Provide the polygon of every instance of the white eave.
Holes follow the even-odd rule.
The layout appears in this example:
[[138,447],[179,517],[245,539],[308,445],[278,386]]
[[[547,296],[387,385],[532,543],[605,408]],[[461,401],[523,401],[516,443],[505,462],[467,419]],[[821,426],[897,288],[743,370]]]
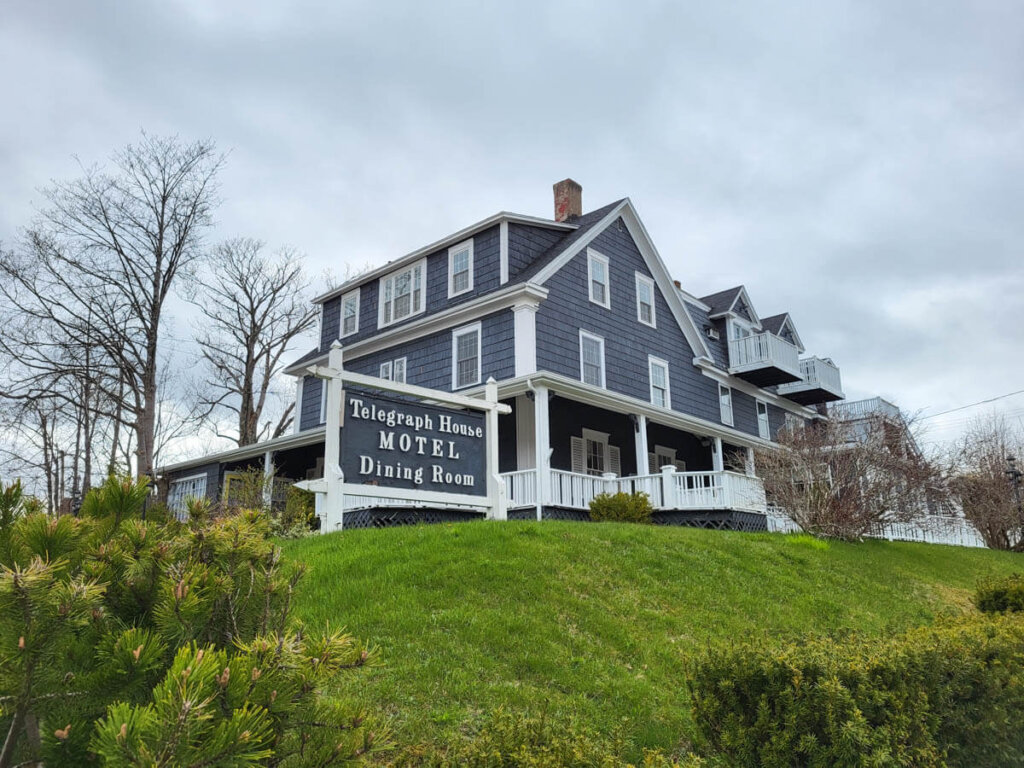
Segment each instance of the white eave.
[[426,255],[447,247],[476,234],[481,231],[505,222],[514,223],[566,231],[577,230],[579,225],[522,215],[503,211],[469,226],[444,238],[391,261],[379,267],[356,276],[337,287],[314,298],[313,303],[320,304],[345,292],[353,287],[379,278]]
[[297,433],[290,434],[269,440],[204,456],[196,459],[184,461],[157,468],[156,475],[158,476],[173,472],[195,468],[209,464],[235,461],[264,455],[268,451],[285,450],[323,442],[325,433],[325,426],[321,426]]

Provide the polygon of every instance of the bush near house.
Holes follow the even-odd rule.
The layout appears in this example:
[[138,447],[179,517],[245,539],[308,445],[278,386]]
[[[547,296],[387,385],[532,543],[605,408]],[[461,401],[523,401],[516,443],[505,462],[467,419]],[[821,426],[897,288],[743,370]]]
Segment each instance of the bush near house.
[[192,503],[188,524],[143,522],[139,517],[148,492],[145,482],[112,478],[85,498],[81,518],[23,514],[0,531],[0,733],[8,734],[0,752],[0,768],[26,764],[52,766],[242,766],[350,764],[381,745],[381,731],[370,727],[363,712],[344,708],[321,695],[322,686],[342,671],[367,665],[373,659],[362,644],[343,633],[310,634],[291,619],[292,597],[304,568],[283,560],[265,516],[250,511],[211,520],[206,504]]
[[979,611],[987,613],[1024,612],[1024,575],[1017,573],[1002,577],[990,577],[980,581],[975,593],[974,602]]
[[618,492],[614,494],[599,494],[590,502],[589,514],[592,521],[628,522],[645,524],[650,523],[654,509],[647,494]]
[[931,628],[921,628],[887,639],[822,640],[776,648],[739,645],[709,650],[693,664],[689,676],[694,719],[709,751],[723,755],[731,764],[747,766],[934,766],[995,767],[1024,764],[1024,685],[1024,623],[1018,617],[977,617]]

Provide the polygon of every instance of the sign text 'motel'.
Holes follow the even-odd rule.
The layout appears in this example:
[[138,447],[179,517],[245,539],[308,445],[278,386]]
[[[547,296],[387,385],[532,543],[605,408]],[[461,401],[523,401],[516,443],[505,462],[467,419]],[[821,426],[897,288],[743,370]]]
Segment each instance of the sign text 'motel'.
[[354,391],[346,391],[344,427],[341,431],[342,468],[346,482],[378,485],[384,487],[409,488],[486,496],[485,467],[484,417],[482,413],[461,411]]

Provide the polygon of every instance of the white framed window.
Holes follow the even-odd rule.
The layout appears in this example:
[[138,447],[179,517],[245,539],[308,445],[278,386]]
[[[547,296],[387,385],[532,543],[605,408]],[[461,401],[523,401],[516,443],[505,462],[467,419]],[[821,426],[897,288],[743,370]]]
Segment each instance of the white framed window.
[[360,292],[358,288],[342,296],[341,302],[341,319],[340,338],[344,338],[358,332],[359,326]]
[[471,291],[473,287],[473,261],[474,253],[473,240],[471,239],[449,248],[448,257],[448,294],[449,298]]
[[731,388],[722,384],[719,384],[720,417],[722,422],[730,426],[733,426],[733,413]]
[[454,330],[452,336],[452,388],[457,389],[479,383],[481,378],[481,356],[480,351],[481,323],[475,324]]
[[759,437],[763,439],[770,439],[770,424],[767,404],[757,399],[756,404],[758,428]]
[[669,367],[667,361],[653,356],[649,356],[650,401],[654,405],[666,408],[671,408],[669,376]]
[[322,424],[326,423],[328,386],[327,381],[323,379],[319,379],[321,392],[320,395],[320,404],[319,423]]
[[609,260],[604,256],[588,248],[588,280],[590,301],[598,304],[606,308],[610,308]]
[[737,340],[749,337],[753,334],[752,328],[747,324],[734,318],[730,318],[729,323],[731,327],[730,338]]
[[661,468],[668,465],[674,465],[678,471],[686,472],[686,465],[685,461],[678,460],[676,454],[676,449],[659,445],[655,445],[654,451],[648,453],[648,466],[649,474],[655,474],[660,472]]
[[606,386],[605,379],[604,338],[580,330],[580,339],[581,380],[585,383],[604,388]]
[[636,285],[637,317],[638,321],[652,327],[656,327],[655,316],[655,285],[653,280],[637,271],[636,276]]
[[422,259],[416,263],[382,278],[379,284],[379,327],[385,327],[406,318],[423,312],[425,305],[426,260]]
[[206,496],[207,475],[204,473],[177,479],[171,482],[168,490],[167,505],[168,509],[173,512],[179,520],[184,520],[187,506],[187,500],[191,498],[200,499]]
[[379,378],[393,381],[401,383],[406,383],[406,357],[402,357],[391,361],[385,361],[380,364],[379,373]]
[[609,444],[609,434],[584,428],[580,437],[570,437],[571,449],[571,468],[573,472],[599,476],[607,472],[621,476],[621,459],[619,447]]

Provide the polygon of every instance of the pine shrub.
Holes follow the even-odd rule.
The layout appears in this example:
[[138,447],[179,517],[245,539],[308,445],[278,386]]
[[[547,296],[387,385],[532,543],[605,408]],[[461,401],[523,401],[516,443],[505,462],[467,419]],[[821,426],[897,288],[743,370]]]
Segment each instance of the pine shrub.
[[650,523],[654,510],[649,498],[645,493],[632,493],[619,492],[614,494],[599,494],[592,499],[589,510],[591,520],[596,521],[630,522],[646,524]]
[[1017,573],[1001,578],[991,578],[982,580],[977,586],[974,598],[974,603],[979,610],[986,613],[1024,612],[1024,575]]

